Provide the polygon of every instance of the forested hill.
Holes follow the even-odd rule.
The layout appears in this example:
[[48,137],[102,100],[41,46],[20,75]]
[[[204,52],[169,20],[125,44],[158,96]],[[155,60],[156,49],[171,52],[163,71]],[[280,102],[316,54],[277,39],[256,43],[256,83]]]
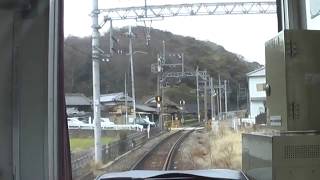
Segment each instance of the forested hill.
[[[134,40],[134,51],[143,51],[149,54],[136,53],[134,56],[134,61],[136,96],[138,100],[142,101],[148,97],[153,96],[156,90],[156,75],[151,73],[151,64],[156,63],[158,54],[162,52],[162,45],[163,39],[166,43],[166,51],[168,62],[178,60],[168,55],[175,53],[184,53],[185,67],[185,71],[194,71],[198,65],[200,70],[207,70],[216,82],[219,73],[223,80],[229,80],[230,94],[230,101],[234,104],[236,97],[237,88],[239,84],[243,87],[247,86],[246,83],[246,73],[247,73],[262,66],[255,62],[247,62],[241,55],[235,54],[226,50],[221,46],[209,41],[201,41],[191,37],[186,37],[155,29],[151,29],[151,40],[149,46],[146,46],[144,33],[145,31],[144,27],[133,27],[133,32],[138,36]],[[67,37],[65,40],[64,52],[65,66],[65,91],[68,93],[83,93],[90,97],[92,94],[92,73],[91,50],[91,37],[86,37],[82,38],[76,37]],[[101,93],[105,93],[120,92],[124,91],[124,80],[125,74],[130,75],[129,56],[125,55],[116,55],[108,62],[101,62],[100,69],[101,89]],[[178,102],[178,100],[183,98],[189,103],[194,103],[195,97],[195,78],[189,78],[174,82],[172,86],[166,89],[166,95],[173,101]],[[124,35],[127,31],[127,28],[114,30],[114,35],[119,39],[117,48],[120,49],[128,50],[128,41]],[[101,49],[108,52],[109,44],[109,35],[105,34],[101,36]],[[128,90],[130,90],[130,83],[128,84]],[[129,82],[130,77],[127,78]]]

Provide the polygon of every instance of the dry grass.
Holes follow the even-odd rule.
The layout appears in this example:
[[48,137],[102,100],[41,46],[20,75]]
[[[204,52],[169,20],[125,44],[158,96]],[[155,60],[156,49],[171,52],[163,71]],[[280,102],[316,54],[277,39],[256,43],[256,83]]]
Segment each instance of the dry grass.
[[224,124],[220,124],[219,131],[217,132],[209,131],[205,130],[192,133],[191,135],[184,144],[181,156],[182,166],[181,164],[180,169],[209,169],[216,168],[237,169],[241,169],[241,153],[242,149],[241,144],[241,133],[245,131],[242,130],[235,132],[231,130]]
[[211,167],[214,168],[220,168],[237,169],[241,169],[241,158],[242,154],[241,141],[241,132],[234,132],[230,130],[227,128],[223,128],[219,129],[222,130],[217,134],[219,135],[209,135],[210,147],[209,147],[211,163]]

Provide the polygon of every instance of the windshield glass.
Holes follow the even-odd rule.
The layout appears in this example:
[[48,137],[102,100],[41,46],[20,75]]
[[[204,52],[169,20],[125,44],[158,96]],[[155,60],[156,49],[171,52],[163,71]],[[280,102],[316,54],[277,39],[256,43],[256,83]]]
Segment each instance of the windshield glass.
[[265,63],[265,42],[274,37],[278,32],[278,26],[275,1],[253,0],[249,1],[207,0],[200,1],[190,0],[124,0],[92,1],[65,0],[65,42],[64,47],[66,104],[68,117],[76,119],[78,121],[68,121],[72,159],[72,170],[74,178],[80,178],[88,174],[92,178],[105,173],[133,170],[162,170],[241,169],[241,133],[253,131],[256,126],[266,124]]

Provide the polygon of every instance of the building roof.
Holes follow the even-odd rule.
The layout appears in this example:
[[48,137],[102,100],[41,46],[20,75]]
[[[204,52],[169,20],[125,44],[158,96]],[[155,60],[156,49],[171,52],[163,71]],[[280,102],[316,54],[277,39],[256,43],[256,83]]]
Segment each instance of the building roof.
[[138,105],[137,103],[136,108],[138,111],[149,112],[156,112],[157,110],[156,109],[145,105],[139,104]]
[[265,76],[265,67],[264,66],[260,68],[255,70],[248,73],[247,74],[248,77],[254,77]]
[[[103,94],[100,97],[100,101],[101,103],[116,102],[125,101],[125,96],[123,92],[118,92],[120,93]],[[127,101],[132,101],[132,98],[128,96],[127,97]]]
[[[176,107],[180,106],[176,103],[172,101],[165,97],[165,99],[161,100],[164,102],[165,106],[178,106]],[[147,104],[152,106],[156,106],[156,102],[155,97],[153,97],[149,98],[148,100],[146,100],[144,104]]]
[[91,103],[90,99],[83,94],[79,93],[70,93],[65,95],[66,105],[69,106],[86,105],[91,105]]

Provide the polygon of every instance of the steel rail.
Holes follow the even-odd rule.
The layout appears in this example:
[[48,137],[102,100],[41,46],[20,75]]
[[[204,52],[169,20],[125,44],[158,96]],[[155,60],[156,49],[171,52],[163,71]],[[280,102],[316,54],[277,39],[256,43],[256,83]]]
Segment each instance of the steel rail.
[[182,135],[171,148],[166,159],[164,164],[162,170],[171,170],[173,163],[174,157],[181,144],[189,134],[190,134],[195,130],[192,130]]
[[142,166],[148,159],[151,155],[153,152],[157,151],[158,147],[165,143],[166,142],[171,138],[174,136],[181,136],[176,141],[169,151],[169,152],[166,159],[164,164],[163,167],[168,165],[165,164],[171,165],[169,161],[172,159],[173,155],[176,151],[179,146],[179,144],[183,141],[185,137],[193,131],[193,130],[181,135],[182,131],[178,131],[170,135],[164,139],[154,146],[137,161],[136,162],[131,168],[130,170],[135,170]]

